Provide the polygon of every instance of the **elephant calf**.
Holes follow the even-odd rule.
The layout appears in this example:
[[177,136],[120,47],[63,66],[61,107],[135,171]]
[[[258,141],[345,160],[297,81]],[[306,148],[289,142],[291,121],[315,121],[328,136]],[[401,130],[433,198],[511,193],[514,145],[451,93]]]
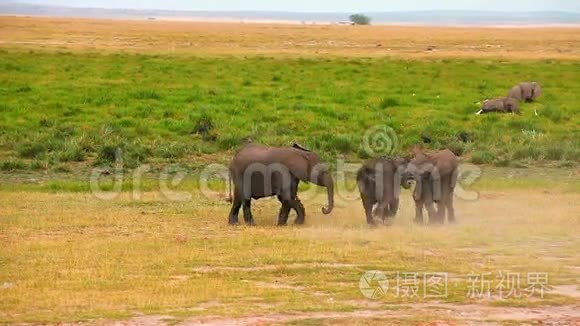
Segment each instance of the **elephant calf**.
[[359,170],[357,174],[357,182],[366,216],[367,223],[370,225],[375,225],[374,216],[382,217],[383,223],[387,217],[394,217],[398,211],[401,180],[401,176],[405,168],[406,160],[400,158],[394,159],[378,158],[367,161]]
[[507,96],[514,99],[518,101],[532,102],[536,100],[540,96],[542,92],[541,86],[536,82],[523,82],[511,88]]
[[477,115],[482,114],[494,112],[511,113],[520,114],[518,102],[516,99],[510,97],[501,98],[488,100],[484,101],[479,111],[476,113]]
[[[410,180],[414,180],[416,185],[413,193],[416,209],[416,214],[415,221],[418,223],[423,223],[423,206],[427,209],[429,216],[429,223],[444,223],[446,212],[450,223],[455,222],[455,212],[453,202],[454,191],[457,183],[458,171],[458,160],[454,153],[447,149],[436,152],[427,153],[420,149],[415,149],[415,156],[408,164],[403,174],[401,182],[406,187],[410,185]],[[433,206],[433,202],[437,203],[437,212]]]

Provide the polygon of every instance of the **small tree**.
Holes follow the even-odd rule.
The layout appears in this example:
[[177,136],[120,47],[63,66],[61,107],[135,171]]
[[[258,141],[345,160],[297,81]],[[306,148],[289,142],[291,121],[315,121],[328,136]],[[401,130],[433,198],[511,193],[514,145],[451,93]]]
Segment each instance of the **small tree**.
[[350,21],[356,25],[369,25],[371,21],[371,18],[363,14],[354,14],[349,16],[350,20]]

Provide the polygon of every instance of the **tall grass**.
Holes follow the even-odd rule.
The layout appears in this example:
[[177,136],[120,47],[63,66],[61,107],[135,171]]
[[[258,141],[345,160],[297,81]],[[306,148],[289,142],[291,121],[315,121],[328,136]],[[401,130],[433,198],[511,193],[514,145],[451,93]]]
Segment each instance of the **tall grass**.
[[[580,147],[578,141],[580,82],[577,77],[578,67],[575,62],[530,62],[526,63],[473,60],[410,61],[379,59],[352,60],[342,59],[205,58],[119,54],[111,55],[3,51],[0,56],[4,64],[0,65],[0,160],[9,165],[16,160],[24,160],[25,165],[15,164],[15,168],[32,166],[27,161],[41,161],[53,166],[72,161],[81,161],[90,164],[112,164],[114,148],[121,148],[131,166],[149,161],[168,162],[213,153],[218,160],[225,160],[229,152],[249,140],[274,145],[287,145],[293,140],[303,143],[327,158],[340,154],[359,161],[369,155],[360,149],[365,132],[376,125],[387,125],[396,131],[398,140],[395,153],[405,153],[414,145],[423,141],[420,135],[428,135],[430,142],[424,146],[435,149],[446,147],[479,163],[504,165],[513,160],[578,161]],[[522,104],[523,115],[498,115],[476,116],[477,102],[487,97],[502,96],[514,82],[534,79],[545,85],[544,94],[538,103]],[[501,65],[501,69],[489,69]]]

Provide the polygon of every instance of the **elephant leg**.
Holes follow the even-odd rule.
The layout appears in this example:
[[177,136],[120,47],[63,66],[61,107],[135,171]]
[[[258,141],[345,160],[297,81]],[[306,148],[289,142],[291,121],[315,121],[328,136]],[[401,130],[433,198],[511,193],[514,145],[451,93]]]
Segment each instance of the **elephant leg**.
[[383,204],[379,202],[377,202],[375,206],[373,203],[374,207],[372,210],[372,216],[375,217],[380,217],[382,218],[384,216],[385,208]]
[[303,205],[300,200],[297,198],[289,202],[291,206],[296,212],[297,213],[297,217],[295,221],[295,224],[300,224],[298,225],[304,224],[305,220],[305,209]]
[[281,226],[286,225],[288,220],[291,207],[290,206],[289,202],[280,196],[278,196],[278,198],[281,203],[281,207],[279,212],[278,221],[278,225]]
[[361,196],[363,205],[365,211],[366,219],[368,225],[374,225],[376,224],[374,220],[373,213],[373,206],[375,203],[375,201],[371,199],[367,196],[361,192]]
[[251,199],[247,199],[243,201],[243,207],[244,219],[246,224],[252,226],[256,225],[255,224],[251,211]]
[[416,215],[414,221],[415,223],[419,224],[423,224],[424,219],[423,216],[423,209],[424,203],[422,199],[418,200],[415,200],[415,207]]
[[425,192],[424,197],[425,195],[424,201],[424,205],[427,211],[429,219],[429,224],[433,224],[438,222],[438,218],[436,209],[435,209],[433,200],[431,192]]
[[305,218],[305,209],[301,202],[298,198],[297,194],[299,182],[298,178],[292,178],[290,187],[290,191],[284,196],[288,197],[288,203],[290,207],[296,211],[297,217],[294,224],[304,224]]
[[456,223],[454,207],[454,202],[453,204],[454,199],[453,192],[451,192],[446,199],[447,209],[448,213],[448,217],[449,223]]
[[434,203],[431,201],[425,203],[425,206],[428,213],[429,219],[429,224],[433,224],[438,223],[438,220],[437,211],[434,206]]
[[389,205],[388,217],[395,217],[398,211],[399,207],[399,198],[391,200],[391,201]]
[[445,223],[446,210],[448,206],[448,202],[447,201],[450,195],[451,191],[450,187],[451,181],[451,177],[447,175],[441,178],[441,189],[440,196],[441,194],[440,200],[437,204],[437,222],[441,224]]
[[234,194],[234,198],[232,200],[232,207],[229,214],[229,223],[230,225],[234,225],[238,224],[238,217],[239,211],[242,205],[242,201],[240,197],[236,194]]
[[446,211],[446,206],[447,204],[444,199],[445,197],[446,196],[442,196],[441,200],[437,203],[437,222],[441,224],[444,224]]

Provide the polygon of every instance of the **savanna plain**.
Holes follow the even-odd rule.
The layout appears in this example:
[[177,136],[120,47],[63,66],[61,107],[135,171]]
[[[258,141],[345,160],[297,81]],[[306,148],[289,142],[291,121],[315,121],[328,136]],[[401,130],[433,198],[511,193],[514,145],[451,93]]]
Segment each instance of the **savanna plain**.
[[[580,28],[438,28],[382,26],[324,26],[0,17],[0,323],[15,324],[263,324],[354,325],[358,324],[449,325],[480,324],[543,324],[574,325],[580,323],[580,237],[580,114]],[[433,227],[413,224],[414,210],[410,191],[402,191],[399,215],[385,226],[368,228],[351,170],[338,187],[335,209],[330,216],[322,215],[323,191],[314,196],[306,185],[301,190],[307,215],[305,226],[276,227],[277,200],[260,200],[252,204],[257,227],[227,226],[226,184],[216,177],[206,185],[199,181],[210,164],[227,164],[236,149],[249,140],[280,147],[296,141],[316,152],[339,172],[343,162],[355,164],[380,154],[406,155],[416,143],[431,149],[450,148],[461,157],[462,166],[473,173],[460,180],[461,189],[456,199],[457,224]],[[474,115],[483,99],[504,96],[512,85],[527,80],[540,82],[544,92],[537,102],[521,104],[522,115]],[[361,277],[369,270],[382,271],[389,281],[385,293],[368,299],[360,289]],[[428,273],[446,274],[446,295],[431,296],[424,292]],[[544,293],[526,291],[538,281],[528,276],[545,275]],[[509,294],[505,275],[521,277]],[[96,178],[101,192],[95,192],[90,180]],[[485,276],[474,284],[474,275]]]

